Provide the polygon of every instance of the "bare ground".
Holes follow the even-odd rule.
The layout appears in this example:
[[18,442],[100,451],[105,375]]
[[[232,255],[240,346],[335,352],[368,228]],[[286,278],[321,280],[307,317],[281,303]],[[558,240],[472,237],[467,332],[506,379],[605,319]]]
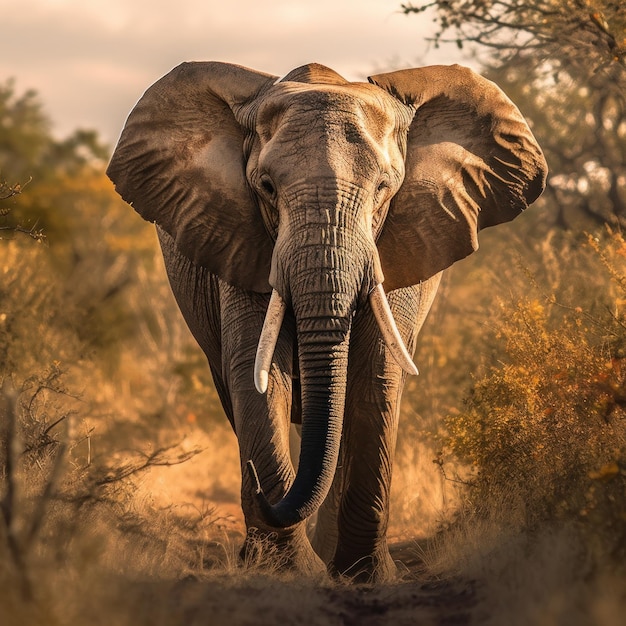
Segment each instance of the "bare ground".
[[378,585],[357,585],[299,578],[286,574],[261,572],[234,574],[208,573],[206,579],[191,576],[176,582],[169,581],[134,583],[123,597],[117,597],[119,615],[133,616],[129,623],[150,624],[157,626],[197,626],[308,625],[375,626],[389,624],[396,626],[411,625],[463,626],[469,623],[476,596],[473,585],[459,581],[438,581],[424,579],[414,542],[403,542],[394,546],[392,554],[407,569],[402,579],[392,584]]

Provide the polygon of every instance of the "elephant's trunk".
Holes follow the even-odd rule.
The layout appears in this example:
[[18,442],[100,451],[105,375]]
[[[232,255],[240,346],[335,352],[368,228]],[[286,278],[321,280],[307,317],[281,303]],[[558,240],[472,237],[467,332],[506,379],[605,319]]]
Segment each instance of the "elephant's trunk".
[[275,288],[262,334],[255,366],[255,384],[260,392],[265,392],[273,348],[286,307],[281,296],[290,301],[296,320],[302,402],[302,441],[298,469],[294,482],[281,501],[271,505],[267,502],[253,464],[248,465],[265,521],[273,527],[287,527],[302,521],[315,512],[326,497],[335,473],[342,431],[347,381],[349,341],[353,317],[358,304],[371,294],[375,294],[372,304],[387,342],[395,355],[404,352],[404,362],[407,368],[412,364],[400,337],[379,284],[383,279],[373,239],[358,221],[357,213],[349,209],[356,197],[348,195],[330,210],[317,210],[310,205],[293,212],[282,237],[277,240],[270,282]]
[[252,482],[257,481],[258,500],[267,523],[275,527],[287,527],[302,521],[315,512],[327,495],[335,472],[341,439],[346,389],[350,330],[358,302],[367,295],[374,285],[373,243],[353,220],[348,201],[336,203],[337,197],[320,208],[318,203],[302,204],[292,211],[289,222],[290,228],[277,240],[270,280],[276,291],[273,295],[261,338],[255,372],[255,383],[260,392],[265,389],[273,344],[285,306],[281,302],[282,298],[291,305],[296,322],[301,394],[302,438],[298,469],[293,483],[281,501],[270,506],[265,500],[251,465]]
[[303,416],[301,449],[297,475],[292,486],[280,502],[270,505],[265,499],[253,465],[249,463],[251,474],[257,489],[257,495],[265,521],[273,527],[287,527],[302,521],[314,513],[324,500],[331,485],[336,467],[341,438],[345,400],[349,341],[351,318],[340,324],[336,319],[328,318],[306,328],[307,323],[299,323],[298,338]]

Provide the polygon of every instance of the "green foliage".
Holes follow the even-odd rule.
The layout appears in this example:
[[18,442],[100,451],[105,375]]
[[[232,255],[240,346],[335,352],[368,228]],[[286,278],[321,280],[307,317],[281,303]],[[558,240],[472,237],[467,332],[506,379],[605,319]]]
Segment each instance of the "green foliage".
[[503,524],[512,523],[522,509],[524,529],[533,529],[559,521],[579,524],[585,538],[601,551],[620,559],[626,557],[626,507],[623,497],[626,486],[626,243],[620,234],[611,234],[603,241],[590,237],[587,243],[593,254],[589,259],[588,276],[596,272],[588,287],[594,289],[585,296],[579,293],[574,306],[564,306],[555,296],[539,299],[526,297],[510,305],[501,303],[494,338],[502,345],[499,360],[475,383],[462,411],[447,420],[450,450],[469,468],[469,499],[477,511],[493,516],[496,511]]
[[52,142],[50,135],[50,123],[35,92],[30,90],[19,96],[15,94],[15,85],[12,79],[0,86],[0,170],[6,178],[20,180],[24,180],[33,174],[33,167],[40,168],[45,161],[49,147]]
[[[11,181],[11,185],[4,184],[4,190],[19,191],[28,183],[29,193],[23,195],[11,205],[14,220],[22,230],[43,229],[48,236],[67,243],[78,236],[82,224],[69,214],[67,202],[62,201],[67,193],[75,194],[78,186],[83,203],[85,194],[94,188],[94,179],[100,179],[100,187],[93,196],[101,195],[106,184],[103,169],[108,156],[108,148],[101,143],[96,132],[91,130],[77,130],[67,138],[58,140],[51,133],[51,125],[35,91],[29,90],[22,94],[16,94],[14,81],[9,80],[0,85],[0,175],[4,181]],[[109,204],[114,199],[110,193]]]
[[108,158],[108,148],[101,144],[96,131],[78,129],[70,136],[61,140],[55,139],[51,133],[51,124],[35,91],[29,90],[21,94],[15,94],[15,80],[9,80],[0,85],[0,171],[6,179],[22,181],[31,178],[38,181],[53,178],[61,173],[78,173],[83,166],[101,168]]

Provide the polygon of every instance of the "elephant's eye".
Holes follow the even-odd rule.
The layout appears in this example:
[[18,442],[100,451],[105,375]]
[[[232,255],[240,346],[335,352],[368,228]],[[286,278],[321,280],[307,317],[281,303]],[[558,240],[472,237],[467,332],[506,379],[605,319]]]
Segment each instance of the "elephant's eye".
[[268,196],[273,197],[276,192],[275,187],[268,175],[262,175],[260,182],[261,187]]
[[388,175],[385,175],[385,176],[381,178],[376,188],[376,193],[379,194],[383,192],[385,190],[390,186],[390,183]]

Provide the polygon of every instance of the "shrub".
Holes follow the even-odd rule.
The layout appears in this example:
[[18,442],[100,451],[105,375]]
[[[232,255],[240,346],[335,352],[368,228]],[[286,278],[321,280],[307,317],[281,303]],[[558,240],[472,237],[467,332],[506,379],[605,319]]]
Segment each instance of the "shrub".
[[475,513],[494,518],[494,507],[502,524],[519,524],[523,530],[535,530],[548,522],[577,524],[591,550],[623,559],[626,555],[626,423],[626,243],[621,235],[609,231],[604,238],[588,237],[585,254],[589,252],[592,265],[587,284],[578,284],[578,296],[573,306],[561,304],[554,295],[541,298],[525,297],[511,305],[501,302],[494,337],[500,342],[502,355],[474,385],[460,413],[447,419],[448,447],[465,466],[469,500]]

